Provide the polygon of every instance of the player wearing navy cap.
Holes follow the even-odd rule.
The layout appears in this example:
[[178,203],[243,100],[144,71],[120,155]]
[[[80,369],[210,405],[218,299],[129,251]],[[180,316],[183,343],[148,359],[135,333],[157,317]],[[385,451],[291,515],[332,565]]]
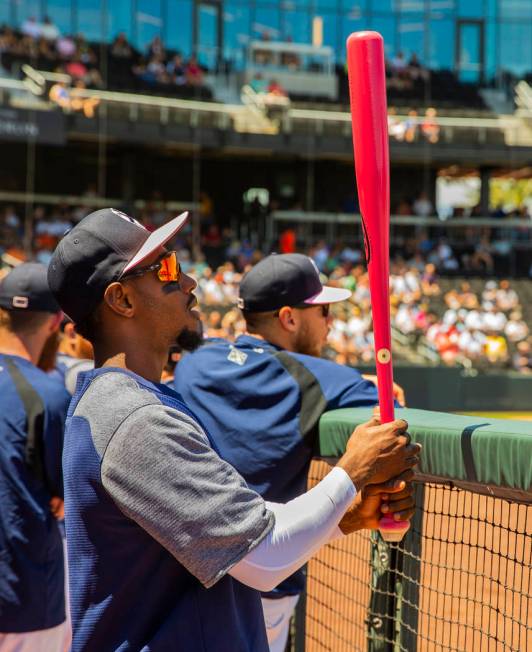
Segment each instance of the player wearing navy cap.
[[[174,381],[176,389],[210,432],[221,455],[242,474],[250,486],[269,501],[286,502],[305,492],[310,461],[316,449],[319,418],[325,411],[338,408],[376,405],[378,401],[376,386],[356,370],[320,358],[328,333],[329,304],[350,298],[350,290],[322,285],[317,267],[312,259],[300,254],[274,255],[264,258],[246,274],[241,283],[239,304],[247,323],[247,333],[231,343],[222,339],[209,340],[192,354],[184,356],[178,366]],[[290,615],[305,584],[304,573],[300,570],[272,591],[263,595],[263,604],[271,652],[283,652],[286,644]]]
[[[265,502],[227,462],[221,459],[207,431],[176,391],[159,383],[170,345],[195,336],[199,317],[193,292],[196,282],[181,271],[176,254],[163,246],[185,224],[184,214],[151,233],[130,217],[110,208],[86,216],[59,244],[50,261],[49,284],[62,307],[94,347],[95,370],[81,373],[69,410],[63,464],[73,632],[72,652],[140,651],[267,652],[268,646],[258,589],[269,589],[306,561],[315,550],[333,538],[360,526],[360,505],[365,505],[365,518],[377,518],[374,498],[350,508],[357,491],[363,495],[369,481],[381,483],[401,472],[410,473],[420,449],[407,441],[404,420],[380,426],[375,421],[360,428],[337,466],[312,491],[284,506]],[[403,504],[408,510],[412,504],[408,496]]]
[[58,330],[62,317],[61,311],[48,286],[45,266],[35,263],[24,263],[12,270],[0,283],[0,650],[23,652],[61,652],[69,638],[69,630],[65,620],[64,581],[64,559],[62,541],[55,515],[62,510],[63,490],[61,464],[64,424],[70,397],[60,383],[51,379],[36,366],[45,344]]

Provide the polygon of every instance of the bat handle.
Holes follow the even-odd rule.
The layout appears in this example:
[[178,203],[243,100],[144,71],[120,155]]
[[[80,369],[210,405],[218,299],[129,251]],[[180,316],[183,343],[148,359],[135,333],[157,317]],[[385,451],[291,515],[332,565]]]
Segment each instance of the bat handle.
[[[383,349],[377,350],[377,370],[379,390],[379,403],[381,419],[381,423],[387,423],[394,420],[393,375],[390,357],[382,354]],[[392,516],[387,514],[382,517],[379,522],[379,531],[383,540],[389,543],[397,543],[401,541],[408,530],[411,523],[407,520],[396,521]]]

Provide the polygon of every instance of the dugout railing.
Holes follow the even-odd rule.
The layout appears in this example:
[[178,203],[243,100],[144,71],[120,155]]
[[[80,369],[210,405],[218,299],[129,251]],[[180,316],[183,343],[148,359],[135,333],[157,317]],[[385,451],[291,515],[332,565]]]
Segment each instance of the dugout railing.
[[[379,535],[362,531],[328,545],[307,565],[307,596],[300,603],[292,639],[292,652],[475,652],[522,652],[532,649],[531,591],[532,575],[532,422],[467,417],[417,410],[397,411],[409,421],[412,438],[424,445],[416,485],[416,511],[411,528],[401,544],[385,544]],[[319,456],[331,462],[340,455],[354,426],[370,418],[371,409],[333,411],[321,417]],[[311,486],[328,472],[327,462],[315,460],[310,470]]]

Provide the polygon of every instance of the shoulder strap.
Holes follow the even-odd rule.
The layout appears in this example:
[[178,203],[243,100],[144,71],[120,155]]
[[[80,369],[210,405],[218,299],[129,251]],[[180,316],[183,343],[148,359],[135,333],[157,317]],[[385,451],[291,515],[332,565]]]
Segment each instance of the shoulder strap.
[[18,394],[23,404],[26,415],[27,425],[27,434],[25,450],[25,461],[34,476],[46,486],[47,482],[44,464],[43,435],[44,431],[44,404],[40,396],[24,376],[17,365],[9,357],[5,357],[4,360],[6,367],[12,379]]
[[327,406],[327,402],[320,385],[317,379],[309,369],[294,357],[285,351],[280,351],[273,354],[299,385],[301,397],[300,424],[300,431],[302,437],[310,448],[314,451],[317,449],[319,438],[319,421]]

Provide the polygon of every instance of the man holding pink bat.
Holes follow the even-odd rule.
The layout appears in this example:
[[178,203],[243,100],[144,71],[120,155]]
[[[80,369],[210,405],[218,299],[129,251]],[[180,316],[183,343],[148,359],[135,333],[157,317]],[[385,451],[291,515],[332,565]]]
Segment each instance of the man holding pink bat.
[[[321,358],[330,325],[329,304],[349,299],[350,290],[322,285],[316,265],[309,257],[299,254],[269,255],[249,271],[240,285],[240,306],[247,324],[247,332],[233,343],[222,339],[208,340],[193,353],[183,357],[177,368],[175,387],[211,434],[222,457],[231,463],[245,478],[249,486],[269,501],[286,503],[306,492],[309,464],[316,450],[319,419],[324,412],[337,408],[371,406],[379,402],[375,384],[353,369]],[[299,570],[272,590],[261,595],[271,652],[283,652],[287,640],[290,617],[305,584],[304,572]],[[390,495],[382,514],[377,501],[376,513],[380,516],[388,510],[404,520],[412,515],[412,490],[409,470],[404,489]],[[377,528],[378,517],[358,521],[361,529]]]

